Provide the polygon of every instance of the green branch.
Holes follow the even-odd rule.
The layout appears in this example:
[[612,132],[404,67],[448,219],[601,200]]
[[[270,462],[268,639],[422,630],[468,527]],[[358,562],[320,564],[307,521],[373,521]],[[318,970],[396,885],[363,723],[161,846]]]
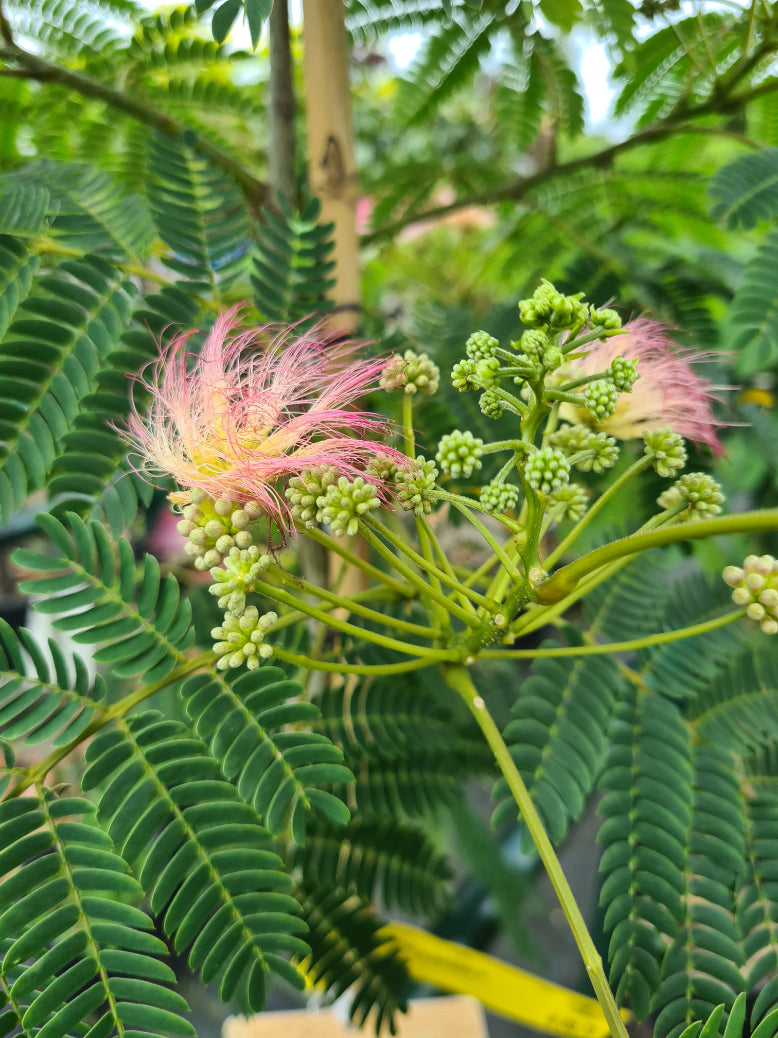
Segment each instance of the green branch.
[[331,662],[317,660],[274,647],[273,655],[283,662],[288,663],[301,669],[316,670],[341,674],[373,675],[377,676],[403,673],[427,667],[436,662],[454,661],[456,657],[455,653],[443,650],[437,651],[435,660],[429,658],[410,660],[392,664],[370,665],[349,664],[342,662]]
[[609,563],[654,548],[686,540],[707,538],[721,534],[765,532],[778,529],[778,509],[771,509],[701,520],[694,520],[648,532],[630,535],[592,551],[559,570],[535,588],[537,599],[544,604],[553,604],[572,592],[582,578]]
[[522,650],[516,649],[486,650],[481,657],[485,659],[525,659],[571,657],[616,653],[638,650],[689,638],[718,629],[745,617],[746,611],[742,608],[707,621],[676,630],[658,633],[620,642],[601,644],[596,643],[580,646],[568,646],[552,648]]
[[268,188],[238,161],[211,141],[195,132],[184,124],[147,104],[81,73],[49,62],[19,47],[4,33],[0,22],[0,32],[6,44],[0,48],[0,60],[17,65],[27,78],[64,87],[86,97],[98,100],[175,140],[180,140],[197,152],[208,157],[214,164],[229,174],[242,189],[247,199],[258,207],[268,201]]

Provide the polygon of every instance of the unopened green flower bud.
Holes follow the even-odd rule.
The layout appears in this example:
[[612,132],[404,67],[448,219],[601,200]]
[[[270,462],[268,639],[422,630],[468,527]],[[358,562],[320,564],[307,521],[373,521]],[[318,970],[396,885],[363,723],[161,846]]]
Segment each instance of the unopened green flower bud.
[[596,432],[583,425],[562,426],[552,437],[552,443],[561,449],[569,459],[576,459],[570,463],[582,471],[592,471],[600,473],[613,466],[618,459],[619,449],[614,438],[610,437],[605,432]]
[[275,611],[260,615],[256,607],[248,606],[239,616],[228,610],[225,615],[221,626],[213,629],[210,633],[216,641],[213,648],[218,658],[216,665],[219,670],[234,669],[245,663],[249,669],[256,669],[260,664],[261,659],[272,656],[272,647],[263,643],[266,632],[276,623],[278,618]]
[[673,476],[684,468],[687,458],[685,446],[682,437],[668,428],[644,432],[643,437],[646,447],[646,452],[653,455],[652,463],[654,468],[660,476],[668,478]]
[[367,482],[360,476],[352,480],[342,475],[336,482],[327,487],[322,510],[322,521],[329,526],[335,536],[352,536],[357,532],[360,520],[370,511],[379,508],[381,503],[377,495],[377,488]]
[[519,488],[514,485],[500,482],[494,480],[481,488],[480,497],[481,504],[491,512],[496,513],[503,513],[515,507],[519,499],[520,493]]
[[566,523],[574,523],[579,521],[585,513],[588,506],[588,497],[586,489],[578,483],[569,483],[553,491],[548,495],[547,504],[547,512],[551,514],[561,522]]
[[721,504],[725,499],[719,484],[707,473],[684,473],[668,490],[665,490],[656,501],[664,509],[668,509],[684,501],[687,507],[678,514],[678,521],[715,516],[721,512]]
[[485,389],[493,388],[499,383],[500,361],[495,357],[490,357],[476,362],[476,377],[481,387]]
[[552,340],[546,332],[539,329],[529,329],[523,332],[523,333],[518,341],[511,343],[512,348],[523,353],[528,357],[535,360],[541,359],[552,344]]
[[637,369],[637,361],[618,356],[612,362],[607,374],[608,379],[612,382],[618,391],[623,392],[630,392],[634,384],[640,376]]
[[570,467],[568,460],[563,452],[550,447],[545,447],[530,454],[525,463],[525,479],[536,490],[546,495],[567,483],[569,479]]
[[493,356],[495,351],[499,345],[499,341],[484,330],[480,330],[473,333],[466,342],[465,349],[467,357],[475,361],[482,360]]
[[327,465],[305,470],[290,479],[285,495],[290,504],[290,511],[293,518],[301,522],[308,528],[312,528],[322,522],[324,502],[327,489],[338,480],[338,468]]
[[471,359],[467,359],[458,362],[453,366],[451,374],[451,381],[453,386],[460,392],[466,392],[480,388],[480,382],[476,374],[477,362]]
[[740,607],[746,606],[746,614],[748,618],[758,623],[763,633],[770,635],[778,633],[778,561],[771,555],[756,556],[752,554],[745,559],[742,567],[726,566],[722,575],[726,583],[733,588],[731,597],[733,602]]
[[219,516],[225,517],[230,515],[235,506],[231,500],[224,498],[220,498],[215,500],[213,505],[214,509]]
[[391,357],[385,367],[380,380],[380,386],[387,390],[403,389],[406,394],[422,393],[428,395],[434,394],[438,389],[441,371],[425,352],[419,354],[409,349],[402,354]]
[[455,430],[441,438],[435,458],[443,472],[455,478],[469,477],[475,469],[480,469],[483,441],[468,431]]
[[616,331],[620,329],[623,324],[619,315],[615,310],[607,308],[596,309],[591,306],[589,322],[593,329],[599,327],[606,331]]
[[487,390],[479,397],[479,407],[482,413],[487,417],[494,419],[500,418],[504,412],[504,403],[500,396],[492,390]]
[[564,363],[565,359],[564,354],[560,348],[556,346],[551,346],[544,351],[542,358],[542,362],[545,368],[551,371],[558,369]]
[[398,470],[395,479],[397,490],[397,500],[401,508],[407,511],[411,511],[417,516],[428,515],[432,510],[432,505],[436,498],[436,485],[438,470],[434,462],[420,456],[406,468]]
[[269,555],[261,553],[257,546],[252,545],[246,549],[232,547],[224,558],[223,567],[215,567],[210,570],[214,583],[209,587],[209,592],[218,597],[218,604],[220,608],[228,610],[236,617],[244,612],[246,594],[254,590],[257,581],[270,564],[271,560]]
[[569,329],[584,323],[589,317],[589,306],[581,302],[582,293],[572,296],[566,296],[557,291],[554,285],[544,279],[531,298],[519,301],[519,309],[522,323],[532,328],[547,326],[556,330]]
[[611,381],[605,379],[601,379],[589,384],[584,394],[584,400],[586,408],[597,421],[603,421],[614,413],[618,399],[618,391]]

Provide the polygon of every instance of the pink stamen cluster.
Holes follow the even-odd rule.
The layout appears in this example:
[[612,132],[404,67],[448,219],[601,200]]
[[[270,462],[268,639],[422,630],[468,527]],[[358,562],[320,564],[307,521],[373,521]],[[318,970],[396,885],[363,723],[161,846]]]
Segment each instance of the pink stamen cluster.
[[[595,343],[584,356],[575,359],[570,366],[578,377],[608,370],[618,356],[637,361],[638,378],[630,392],[620,394],[614,412],[598,424],[598,428],[621,440],[636,439],[645,432],[666,426],[688,440],[705,444],[719,457],[725,450],[715,432],[724,424],[716,419],[711,405],[720,399],[716,394],[717,388],[694,371],[693,364],[713,360],[712,353],[684,350],[670,339],[666,326],[648,319],[640,318],[625,324],[623,333]],[[570,420],[580,420],[578,415],[569,416],[565,411],[574,409],[565,404],[559,413]]]
[[145,417],[133,406],[127,438],[140,456],[139,468],[151,475],[168,475],[188,493],[177,495],[178,502],[187,502],[196,488],[213,498],[258,502],[267,516],[286,529],[292,523],[284,493],[289,478],[315,466],[334,465],[342,474],[354,477],[376,456],[398,463],[404,459],[398,452],[368,438],[384,432],[387,423],[379,416],[354,409],[362,395],[378,385],[386,360],[356,360],[356,344],[329,344],[320,329],[295,337],[293,329],[240,330],[241,310],[235,307],[218,318],[197,356],[185,349],[194,332],[177,335],[154,363],[151,376],[139,380],[153,398]]

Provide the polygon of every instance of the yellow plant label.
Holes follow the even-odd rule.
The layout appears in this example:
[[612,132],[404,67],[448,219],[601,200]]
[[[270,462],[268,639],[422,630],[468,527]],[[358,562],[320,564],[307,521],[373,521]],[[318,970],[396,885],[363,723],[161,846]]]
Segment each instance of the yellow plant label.
[[[601,1009],[596,1000],[535,976],[480,952],[440,938],[414,927],[400,923],[390,923],[382,932],[394,940],[407,964],[410,975],[416,980],[434,985],[444,991],[472,995],[489,1009],[539,1031],[562,1038],[608,1038],[609,1029]],[[631,1020],[631,1014],[622,1010],[625,1022]]]

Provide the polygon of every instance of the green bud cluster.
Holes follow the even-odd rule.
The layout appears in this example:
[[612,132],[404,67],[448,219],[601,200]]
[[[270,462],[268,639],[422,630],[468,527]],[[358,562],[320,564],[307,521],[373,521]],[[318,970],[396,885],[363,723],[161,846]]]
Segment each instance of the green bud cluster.
[[468,339],[465,345],[466,354],[469,359],[475,361],[483,360],[493,357],[496,349],[500,346],[498,340],[485,331],[481,330],[473,333]]
[[217,567],[210,569],[214,583],[209,587],[209,592],[218,597],[218,604],[221,609],[229,610],[235,617],[244,613],[246,594],[254,590],[258,579],[271,562],[270,555],[262,554],[256,545],[251,545],[248,549],[232,548],[224,559],[223,568]]
[[541,360],[546,352],[553,344],[552,340],[548,333],[539,328],[531,328],[525,330],[518,341],[511,343],[512,348],[534,360]]
[[614,413],[618,399],[618,391],[615,385],[608,379],[599,379],[589,384],[584,394],[584,402],[586,408],[595,420],[602,421],[608,418]]
[[531,298],[519,301],[520,318],[523,324],[531,328],[550,328],[556,331],[581,327],[589,319],[589,306],[581,301],[583,297],[582,293],[571,296],[562,295],[552,283],[544,279]]
[[438,390],[440,378],[440,369],[430,358],[427,353],[417,353],[409,349],[401,355],[393,355],[384,368],[379,385],[388,391],[402,389],[408,395],[419,393],[431,395]]
[[547,503],[547,512],[552,513],[561,523],[574,523],[579,521],[585,513],[588,506],[588,494],[584,487],[576,483],[569,483],[551,492],[548,496]]
[[480,469],[483,444],[482,440],[473,436],[470,431],[455,430],[441,438],[435,458],[444,473],[455,478],[469,477],[476,469]]
[[518,502],[520,494],[519,488],[514,485],[493,480],[481,488],[480,497],[481,504],[492,513],[502,513],[515,507]]
[[477,377],[477,364],[476,360],[466,359],[456,363],[452,368],[451,377],[452,385],[460,392],[465,392],[475,390],[481,387]]
[[619,392],[630,392],[638,378],[640,377],[637,368],[637,361],[618,356],[613,360],[607,373],[607,377]]
[[302,472],[297,476],[291,478],[285,495],[290,504],[290,511],[293,518],[303,523],[309,529],[319,525],[323,520],[323,510],[327,489],[338,480],[338,469],[334,466],[319,466]]
[[323,499],[322,514],[322,521],[329,526],[335,536],[352,536],[358,531],[360,519],[370,511],[379,508],[381,503],[377,495],[377,488],[360,476],[353,479],[342,476],[336,482],[328,486]]
[[260,615],[256,607],[248,606],[239,616],[227,610],[221,626],[212,629],[211,635],[216,640],[213,649],[218,658],[216,664],[219,670],[235,669],[245,663],[250,670],[257,669],[261,660],[272,656],[272,647],[264,642],[265,633],[276,623],[278,618],[275,611]]
[[365,471],[366,478],[373,480],[382,485],[393,483],[399,470],[397,464],[377,455],[367,465]]
[[751,554],[744,561],[742,567],[727,566],[722,574],[724,580],[732,589],[732,601],[739,606],[746,606],[746,613],[749,618],[759,623],[761,630],[766,634],[775,635],[778,631],[778,561],[771,555],[756,556]]
[[721,512],[721,505],[725,499],[720,486],[709,474],[700,472],[684,473],[670,488],[660,495],[657,501],[661,508],[669,509],[684,501],[687,506],[677,517],[679,521],[687,521],[693,519],[701,519],[714,516]]
[[581,471],[592,471],[600,473],[614,465],[618,458],[619,452],[615,439],[602,432],[596,432],[582,425],[569,425],[561,428],[551,437],[553,444],[563,450],[569,460],[580,454],[584,455],[570,462]]
[[621,329],[622,323],[620,316],[615,310],[606,308],[598,309],[591,307],[590,310],[589,322],[592,328],[601,328],[605,331],[616,331]]
[[233,548],[248,549],[254,541],[247,527],[264,513],[262,507],[257,501],[237,502],[224,498],[212,499],[202,491],[196,488],[191,491],[191,503],[183,508],[183,517],[177,525],[178,531],[187,538],[184,550],[193,560],[194,566],[200,570],[207,570],[219,566]]
[[673,477],[685,467],[687,456],[683,438],[669,428],[663,428],[643,433],[646,454],[651,454],[653,466],[659,475],[666,478]]
[[492,390],[487,390],[479,397],[479,407],[484,416],[494,419],[500,418],[504,412],[505,408],[505,402],[497,393]]
[[569,481],[570,465],[564,453],[551,447],[545,447],[531,453],[525,462],[525,477],[530,486],[537,491],[547,494],[559,488]]
[[399,470],[395,477],[395,484],[397,488],[397,500],[401,508],[407,511],[411,511],[418,516],[430,514],[436,495],[436,489],[438,470],[434,462],[421,456],[410,463],[408,468]]

